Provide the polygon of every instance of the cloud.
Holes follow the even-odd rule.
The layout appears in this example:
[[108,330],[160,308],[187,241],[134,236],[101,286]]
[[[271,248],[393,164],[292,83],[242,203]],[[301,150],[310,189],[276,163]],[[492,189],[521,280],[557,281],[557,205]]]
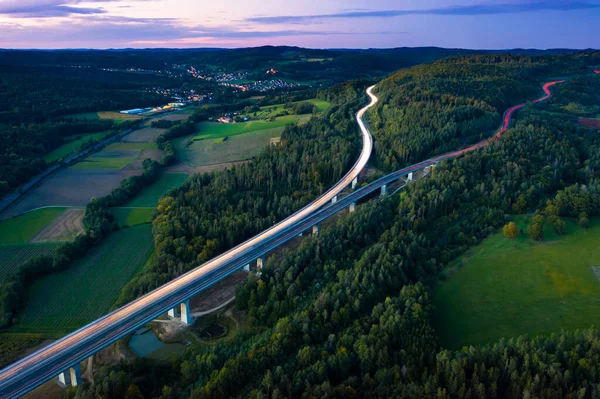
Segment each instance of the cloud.
[[426,9],[396,10],[356,11],[343,11],[338,13],[330,14],[299,15],[277,16],[259,16],[245,19],[247,22],[267,24],[279,24],[288,23],[298,24],[330,19],[384,18],[388,18],[411,15],[433,15],[462,16],[485,15],[519,13],[541,11],[566,11],[592,9],[600,9],[600,4],[586,1],[552,0],[548,1],[521,1],[514,3],[486,4],[455,6]]
[[120,1],[118,0],[36,0],[22,0],[20,1],[11,0],[0,3],[0,14],[21,18],[40,18],[63,17],[76,14],[81,15],[101,14],[106,12],[101,8],[79,7],[73,6],[83,2],[87,3],[100,2]]

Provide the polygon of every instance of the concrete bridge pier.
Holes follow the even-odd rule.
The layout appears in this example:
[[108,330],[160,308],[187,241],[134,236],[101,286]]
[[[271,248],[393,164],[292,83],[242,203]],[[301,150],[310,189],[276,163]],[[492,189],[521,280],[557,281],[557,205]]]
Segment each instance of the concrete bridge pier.
[[312,226],[312,231],[313,235],[317,235],[320,231],[320,226],[319,224]]
[[331,201],[332,204],[335,204],[336,203],[338,198],[337,195],[333,197]]
[[250,264],[248,264],[244,266],[243,270],[247,272],[250,272]]
[[387,185],[383,185],[381,188],[380,196],[381,194],[381,196],[385,196],[387,193]]
[[193,319],[191,315],[189,300],[184,302],[181,305],[181,320],[183,324],[188,325],[193,323]]
[[81,385],[82,381],[81,376],[79,365],[75,365],[75,366],[68,369],[59,374],[58,378],[60,384],[66,387],[67,385],[76,386]]
[[259,257],[258,259],[257,257],[257,261],[256,268],[259,273],[262,268],[264,264],[264,259],[263,257]]
[[349,206],[349,213],[350,213],[354,212],[356,207],[356,203],[351,203]]
[[352,180],[351,187],[351,188],[353,191],[356,187],[358,183],[358,176],[356,177]]
[[172,318],[177,318],[179,317],[179,313],[176,307],[171,309],[168,312],[168,316]]
[[407,177],[407,182],[409,182],[413,180],[413,172],[410,172]]

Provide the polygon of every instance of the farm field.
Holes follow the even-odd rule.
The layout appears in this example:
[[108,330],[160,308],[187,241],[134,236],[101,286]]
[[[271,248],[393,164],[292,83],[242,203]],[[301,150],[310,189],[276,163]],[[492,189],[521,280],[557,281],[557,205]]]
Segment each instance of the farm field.
[[125,143],[154,143],[157,137],[167,130],[165,129],[161,129],[148,127],[144,127],[146,128],[139,129],[132,132],[121,139],[120,142]]
[[50,242],[63,242],[72,240],[80,233],[85,231],[83,220],[85,216],[85,208],[66,208],[59,216],[55,218],[47,225],[32,237],[33,238],[29,241],[33,243]]
[[34,188],[15,204],[10,207],[2,216],[12,217],[37,208],[48,206],[85,206],[92,197],[98,197],[106,195],[114,188],[119,187],[120,181],[131,176],[141,174],[142,170],[102,170],[66,168],[49,177],[39,186]]
[[187,178],[187,174],[175,173],[162,173],[158,179],[152,184],[145,188],[126,204],[127,207],[156,207],[160,198],[170,190],[180,186]]
[[65,271],[47,276],[33,283],[27,293],[28,301],[19,317],[16,325],[12,328],[12,332],[36,332],[45,333],[68,332],[107,313],[111,308],[123,287],[141,268],[152,253],[153,246],[151,225],[140,225],[115,232],[109,236],[99,245]]
[[152,216],[154,212],[155,208],[135,208],[122,207],[118,208],[112,208],[113,213],[117,222],[120,227],[129,226],[133,226],[146,223],[150,223],[152,220]]
[[65,207],[54,207],[50,208],[37,209],[14,218],[4,220],[0,221],[0,244],[19,244],[28,243],[34,236],[65,211]]
[[82,113],[71,115],[69,116],[76,119],[96,120],[97,119],[110,119],[119,122],[132,120],[133,121],[143,119],[142,116],[126,114],[122,114],[117,111],[102,111],[100,112],[92,112]]
[[105,147],[104,151],[121,151],[142,150],[150,150],[158,148],[155,143],[145,142],[118,142],[108,145],[110,146]]
[[0,245],[0,283],[6,279],[11,274],[17,270],[21,264],[32,258],[43,255],[53,255],[59,244],[16,244],[14,245]]
[[259,154],[265,147],[269,145],[271,139],[280,136],[284,128],[280,127],[229,137],[226,141],[208,140],[195,141],[187,145],[189,139],[177,139],[174,143],[180,161],[186,164],[197,166],[211,165],[216,164],[234,162],[249,159]]
[[518,216],[514,220],[525,233],[513,240],[505,238],[501,231],[490,237],[455,261],[447,270],[448,280],[439,284],[434,293],[434,304],[436,308],[434,322],[442,344],[453,350],[465,345],[489,343],[504,337],[513,337],[525,334],[534,335],[547,334],[565,329],[572,330],[600,326],[600,281],[595,277],[591,267],[600,265],[600,218],[593,219],[590,228],[584,229],[567,219],[567,233],[563,236],[556,235],[550,226],[544,226],[544,242],[534,242],[527,237],[528,216]]
[[[274,116],[283,111],[286,111],[285,104],[276,104],[278,105],[263,106],[259,112],[257,112],[257,117],[265,119]],[[324,112],[329,106],[330,108],[330,103],[326,101],[315,99],[308,99],[310,100],[299,101],[291,103],[293,105],[305,102],[309,103],[316,106],[316,110],[317,114]]]
[[202,122],[198,124],[200,132],[191,139],[193,140],[207,140],[233,136],[257,131],[277,128],[281,128],[282,132],[285,125],[296,123],[299,121],[299,117],[294,115],[290,115],[277,118],[272,122],[260,120],[250,121],[246,122],[234,123]]
[[48,163],[54,162],[71,154],[78,151],[82,146],[84,144],[91,141],[100,140],[107,136],[112,131],[105,131],[103,132],[95,133],[83,135],[65,144],[50,152],[43,157],[43,160]]
[[134,160],[137,157],[110,157],[106,158],[96,157],[90,157],[78,162],[69,168],[73,169],[88,170],[86,169],[111,171],[113,170],[117,171],[122,169]]

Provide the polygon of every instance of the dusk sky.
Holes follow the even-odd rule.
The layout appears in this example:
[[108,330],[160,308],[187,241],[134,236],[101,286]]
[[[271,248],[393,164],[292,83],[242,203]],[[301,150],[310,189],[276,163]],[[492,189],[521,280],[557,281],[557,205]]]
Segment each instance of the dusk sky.
[[0,0],[0,48],[105,48],[144,47],[242,47],[264,45],[292,45],[317,48],[363,48],[372,47],[431,46],[488,49],[517,48],[600,48],[600,0],[581,1],[559,0],[456,0],[199,0],[151,0],[143,1],[121,0]]

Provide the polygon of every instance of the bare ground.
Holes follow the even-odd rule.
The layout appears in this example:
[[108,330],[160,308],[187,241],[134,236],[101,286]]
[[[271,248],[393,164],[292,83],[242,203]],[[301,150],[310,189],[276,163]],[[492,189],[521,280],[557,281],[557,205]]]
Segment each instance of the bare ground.
[[29,242],[55,242],[70,241],[79,233],[84,232],[83,219],[85,215],[85,209],[81,208],[69,208],[56,218],[33,237]]
[[203,312],[214,308],[220,305],[235,296],[235,292],[237,287],[243,284],[247,277],[247,273],[243,271],[238,271],[211,287],[207,290],[202,292],[191,299],[190,306],[192,313],[197,312]]
[[600,119],[586,118],[578,118],[577,123],[580,125],[589,129],[600,129]]
[[29,192],[3,214],[6,218],[15,216],[34,209],[46,206],[85,206],[92,197],[100,197],[106,195],[113,189],[119,186],[120,181],[131,176],[141,174],[142,170],[125,170],[115,171],[66,168],[44,180],[40,185]]
[[167,130],[165,129],[152,128],[150,127],[146,127],[141,129],[134,131],[123,138],[120,142],[155,142],[156,138]]

